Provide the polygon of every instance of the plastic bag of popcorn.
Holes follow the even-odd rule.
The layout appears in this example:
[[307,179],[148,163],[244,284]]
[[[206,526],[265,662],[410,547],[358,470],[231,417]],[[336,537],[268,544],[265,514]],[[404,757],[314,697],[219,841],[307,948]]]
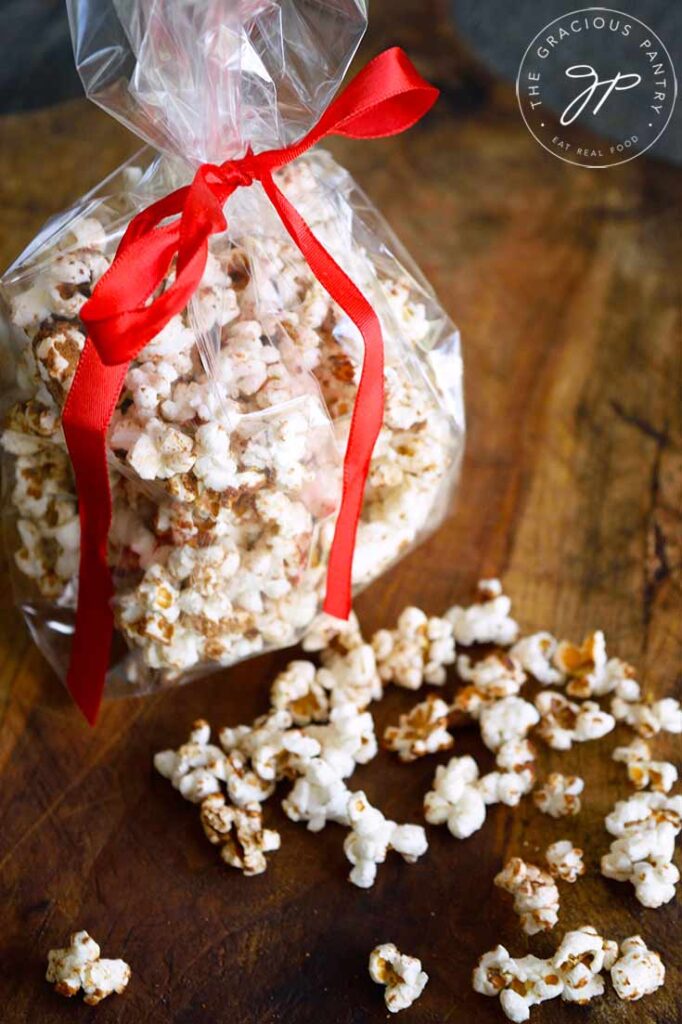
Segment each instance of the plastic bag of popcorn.
[[[362,334],[320,283],[282,224],[260,182],[233,191],[224,207],[227,229],[212,235],[200,284],[184,308],[144,345],[127,368],[105,440],[112,508],[107,550],[116,630],[107,678],[108,693],[134,693],[174,684],[273,648],[294,644],[322,606],[328,556],[340,502],[343,459],[363,361]],[[107,270],[130,220],[153,202],[191,181],[198,166],[289,145],[311,128],[329,104],[365,29],[364,0],[129,0],[68,0],[76,60],[89,96],[141,136],[148,145],[69,210],[53,218],[4,275],[0,287],[14,368],[2,435],[5,486],[4,523],[17,601],[38,645],[60,675],[66,677],[74,631],[79,579],[79,500],[61,418],[87,338],[80,311]],[[385,412],[369,471],[353,560],[353,588],[365,587],[437,526],[448,506],[464,443],[459,335],[399,242],[351,177],[318,147],[278,170],[274,180],[323,246],[373,306],[383,332]],[[178,263],[171,259],[154,299],[172,286]]]

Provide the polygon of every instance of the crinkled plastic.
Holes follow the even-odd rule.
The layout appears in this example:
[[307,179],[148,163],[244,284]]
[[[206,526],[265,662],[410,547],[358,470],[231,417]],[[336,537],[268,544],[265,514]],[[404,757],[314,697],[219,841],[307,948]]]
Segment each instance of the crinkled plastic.
[[[180,682],[251,656],[296,642],[319,610],[325,587],[326,563],[340,497],[343,453],[363,355],[359,333],[316,281],[258,185],[236,191],[227,202],[228,231],[211,239],[209,260],[199,289],[186,310],[145,347],[131,366],[107,438],[114,512],[109,541],[117,632],[107,684],[108,693],[139,692]],[[39,648],[64,678],[75,615],[79,542],[78,503],[59,419],[85,339],[79,310],[110,263],[127,222],[150,202],[191,179],[195,164],[290,143],[311,127],[334,93],[366,26],[362,0],[90,0],[68,0],[76,59],[89,95],[151,143],[64,214],[53,217],[0,281],[13,365],[13,387],[5,393],[4,458],[4,523],[16,597]],[[328,250],[370,299],[382,322],[386,352],[384,425],[374,451],[352,569],[355,588],[366,586],[436,527],[447,509],[458,472],[464,437],[461,360],[458,333],[393,233],[351,178],[324,150],[315,150],[278,172],[277,182]]]

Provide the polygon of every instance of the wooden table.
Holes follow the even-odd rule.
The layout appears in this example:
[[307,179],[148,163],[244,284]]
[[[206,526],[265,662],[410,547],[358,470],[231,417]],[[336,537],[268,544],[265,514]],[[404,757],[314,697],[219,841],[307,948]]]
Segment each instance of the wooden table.
[[[549,953],[563,930],[591,922],[618,939],[639,932],[663,955],[669,974],[665,988],[633,1007],[619,1002],[612,991],[585,1011],[555,1001],[532,1011],[538,1024],[578,1021],[672,1024],[682,1016],[678,906],[646,911],[626,886],[600,877],[597,862],[610,843],[602,819],[616,799],[629,793],[623,766],[609,759],[615,741],[628,741],[625,730],[562,755],[542,753],[540,769],[580,773],[586,780],[585,807],[577,819],[554,822],[525,801],[517,810],[494,807],[484,828],[465,843],[431,827],[429,854],[413,867],[391,858],[367,893],[349,885],[339,826],[315,836],[287,820],[274,800],[268,818],[282,832],[282,845],[264,876],[248,880],[224,867],[200,831],[198,813],[151,770],[154,751],[183,742],[192,719],[204,714],[216,725],[249,721],[266,707],[269,680],[291,654],[263,657],[162,696],[108,703],[96,731],[85,727],[6,600],[0,651],[0,774],[2,906],[0,1001],[3,1024],[91,1020],[91,1011],[77,1000],[66,1003],[43,980],[46,953],[77,927],[88,928],[110,956],[124,956],[134,968],[129,991],[100,1005],[98,1023],[375,1024],[387,1018],[379,989],[367,977],[367,954],[386,939],[421,957],[431,979],[423,998],[400,1019],[417,1024],[504,1020],[497,1003],[472,992],[469,974],[479,955],[501,941],[516,955]],[[410,0],[398,38],[445,89],[436,113],[404,139],[332,147],[392,222],[461,327],[465,347],[469,438],[461,485],[452,515],[435,536],[362,597],[357,606],[367,632],[392,622],[405,604],[415,603],[434,613],[469,597],[479,576],[502,575],[524,630],[544,628],[577,640],[590,628],[604,628],[610,650],[636,664],[647,687],[661,694],[674,692],[679,659],[680,478],[679,173],[646,157],[603,173],[567,166],[544,152],[525,130],[508,87],[494,86],[452,57],[453,43],[445,26],[423,38],[421,8]],[[94,108],[80,101],[2,122],[0,254],[4,266],[45,219],[98,180],[135,147],[130,136]],[[508,899],[491,881],[507,857],[518,854],[540,863],[546,844],[568,835],[584,847],[590,872],[573,887],[561,883],[562,907],[557,933],[526,940]],[[443,755],[405,767],[384,753],[352,779],[389,815],[403,821],[420,821],[422,798]],[[378,731],[414,702],[412,694],[394,690],[375,708]],[[474,730],[457,734],[457,753],[475,753],[486,770],[491,762]],[[395,30],[380,21],[364,53],[396,40]],[[655,744],[661,755],[674,753],[674,740]]]

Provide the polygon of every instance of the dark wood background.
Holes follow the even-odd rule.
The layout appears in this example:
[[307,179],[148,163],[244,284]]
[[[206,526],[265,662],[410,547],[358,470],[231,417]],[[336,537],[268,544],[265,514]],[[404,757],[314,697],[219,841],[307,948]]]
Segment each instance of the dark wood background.
[[[599,857],[610,845],[602,820],[615,799],[628,793],[623,766],[610,761],[610,750],[626,733],[560,755],[543,753],[540,768],[577,772],[587,780],[584,808],[578,819],[554,822],[525,801],[518,810],[494,807],[483,830],[462,844],[442,829],[429,829],[430,851],[415,867],[391,858],[368,893],[350,886],[337,825],[316,836],[286,820],[275,799],[267,805],[267,821],[282,830],[282,846],[264,876],[248,880],[224,867],[201,833],[197,811],[151,770],[153,752],[180,743],[197,715],[219,725],[249,720],[266,707],[268,682],[291,653],[267,656],[161,696],[108,703],[96,730],[87,729],[28,637],[5,589],[0,649],[0,868],[2,882],[0,1016],[4,1023],[86,1021],[94,1011],[54,995],[43,980],[46,954],[76,928],[88,928],[109,956],[124,956],[134,971],[129,990],[95,1010],[99,1024],[227,1022],[231,1024],[374,1024],[387,1018],[380,991],[367,976],[367,956],[377,941],[391,941],[422,959],[431,979],[422,999],[400,1018],[409,1024],[504,1020],[497,1003],[472,992],[469,974],[479,955],[501,941],[516,955],[548,953],[564,930],[589,922],[618,939],[639,931],[663,956],[669,975],[664,989],[632,1007],[610,993],[584,1010],[555,1001],[531,1011],[538,1024],[578,1021],[673,1024],[682,1017],[678,905],[646,911],[627,887],[598,874]],[[366,631],[391,623],[405,604],[414,602],[435,613],[469,597],[478,577],[499,573],[513,596],[521,626],[579,639],[590,627],[605,629],[610,651],[637,664],[648,689],[666,695],[678,689],[680,658],[680,240],[680,173],[647,157],[602,173],[568,166],[544,152],[526,132],[509,87],[496,85],[462,53],[434,2],[400,1],[398,12],[378,9],[362,57],[398,41],[444,92],[435,113],[407,136],[379,143],[336,143],[331,147],[385,213],[435,286],[464,335],[469,442],[458,498],[446,525],[357,602]],[[87,189],[136,147],[130,135],[83,100],[0,120],[0,260],[5,266],[45,219]],[[590,873],[573,887],[562,884],[561,918],[554,936],[525,939],[507,897],[492,886],[493,876],[510,854],[539,859],[548,843],[566,835],[585,848]],[[417,822],[438,758],[404,767],[385,753],[352,777],[390,817]],[[413,703],[413,695],[393,690],[375,710],[378,730]],[[474,753],[487,769],[490,762],[475,732],[457,733],[457,753]],[[656,744],[657,753],[675,756],[675,738]]]

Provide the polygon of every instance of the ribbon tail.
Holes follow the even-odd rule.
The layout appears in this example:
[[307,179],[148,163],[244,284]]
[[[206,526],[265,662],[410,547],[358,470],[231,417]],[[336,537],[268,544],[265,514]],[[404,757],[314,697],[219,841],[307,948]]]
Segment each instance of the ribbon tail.
[[352,416],[344,464],[342,496],[328,562],[327,585],[323,608],[328,614],[347,620],[352,606],[352,570],[355,541],[373,449],[382,425],[384,409],[383,340],[380,322],[373,308],[357,287],[316,238],[306,223],[277,187],[270,175],[262,175],[262,184],[286,228],[316,277],[331,297],[346,313],[359,330],[364,341],[364,359]]
[[108,366],[102,363],[92,341],[87,338],[62,416],[63,428],[73,467],[79,503],[79,515],[81,528],[79,578],[76,618],[67,681],[69,692],[89,723],[93,725],[98,717],[110,655],[114,624],[112,607],[113,587],[107,559],[108,534],[112,515],[112,504],[106,453],[106,431],[125,379],[127,364]]

